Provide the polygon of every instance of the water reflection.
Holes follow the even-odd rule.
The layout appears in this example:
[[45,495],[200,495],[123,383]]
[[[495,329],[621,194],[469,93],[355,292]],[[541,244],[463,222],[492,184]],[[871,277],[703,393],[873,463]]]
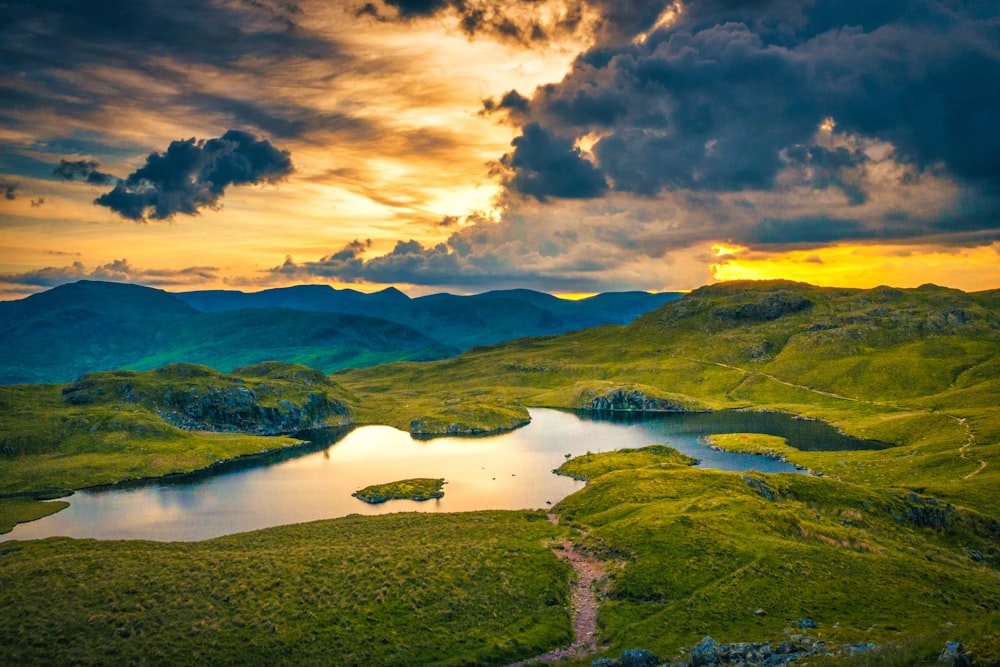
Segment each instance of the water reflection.
[[[78,493],[68,499],[72,506],[45,519],[20,525],[0,540],[38,538],[58,535],[112,539],[195,540],[278,525],[356,514],[376,514],[401,511],[453,512],[486,509],[530,509],[547,507],[583,486],[581,482],[550,473],[570,455],[667,442],[679,450],[702,460],[701,466],[730,470],[756,469],[766,472],[795,472],[792,464],[759,457],[718,452],[701,444],[699,436],[714,432],[757,431],[789,437],[792,444],[806,449],[822,440],[814,434],[787,435],[796,429],[781,421],[831,428],[778,415],[766,424],[751,413],[734,413],[713,424],[707,415],[675,415],[630,422],[596,420],[565,411],[532,409],[532,423],[513,432],[491,437],[414,440],[409,434],[382,425],[311,433],[313,442],[293,453],[275,453],[265,467],[246,460],[214,469],[213,474],[174,479],[159,483]],[[363,486],[413,477],[442,477],[447,480],[443,499],[425,502],[395,501],[371,506],[349,495]]]

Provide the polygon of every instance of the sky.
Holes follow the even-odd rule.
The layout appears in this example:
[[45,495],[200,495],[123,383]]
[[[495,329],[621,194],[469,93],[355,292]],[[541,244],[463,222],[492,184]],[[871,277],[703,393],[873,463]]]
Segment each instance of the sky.
[[250,291],[311,282],[371,291],[394,285],[412,295],[525,287],[566,295],[625,290],[676,291],[722,280],[780,278],[847,287],[945,285],[966,290],[1000,289],[1000,6],[994,0],[373,0],[177,0],[36,0],[0,3],[0,299],[13,299],[79,279],[128,281],[173,291],[231,289]]

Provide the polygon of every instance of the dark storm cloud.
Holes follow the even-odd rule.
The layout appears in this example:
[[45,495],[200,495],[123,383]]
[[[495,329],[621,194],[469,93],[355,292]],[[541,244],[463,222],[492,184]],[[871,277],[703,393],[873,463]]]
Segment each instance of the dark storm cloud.
[[[274,279],[303,281],[318,278],[335,279],[346,282],[369,282],[385,284],[408,284],[442,286],[462,285],[467,286],[532,285],[540,289],[553,289],[563,287],[586,290],[602,285],[598,275],[588,279],[563,276],[558,271],[550,272],[538,271],[518,265],[498,256],[494,247],[473,247],[460,242],[456,233],[447,243],[425,246],[414,240],[397,242],[394,248],[386,254],[366,260],[360,257],[361,245],[356,241],[343,249],[318,261],[297,263],[288,256],[284,263],[269,270],[260,283],[267,284]],[[255,284],[253,280],[245,281],[230,281],[240,284]]]
[[875,236],[874,232],[865,229],[860,221],[847,219],[836,219],[824,216],[811,216],[784,220],[766,219],[750,229],[746,239],[755,244],[805,244],[809,245],[826,244],[837,241],[870,239]]
[[461,273],[468,273],[461,270],[459,256],[450,252],[444,243],[426,249],[417,241],[398,241],[392,251],[384,255],[365,261],[359,256],[370,245],[371,241],[361,242],[356,240],[340,250],[315,262],[295,263],[290,257],[281,265],[270,270],[270,274],[283,276],[293,279],[312,277],[334,278],[348,282],[361,281],[384,283],[452,284]]
[[115,177],[97,170],[100,165],[97,161],[91,160],[82,160],[70,161],[63,159],[60,163],[53,171],[53,175],[65,180],[74,180],[78,177],[90,184],[99,185],[104,185],[112,183]]
[[419,16],[423,17],[430,16],[448,7],[464,7],[465,3],[461,0],[386,0],[387,5],[395,7],[401,16],[407,18]]
[[850,150],[844,147],[830,149],[820,146],[804,146],[800,145],[789,148],[782,155],[790,165],[802,167],[809,170],[811,185],[817,189],[824,189],[830,186],[834,186],[840,189],[852,205],[862,205],[867,199],[867,195],[851,178],[855,168],[868,161],[868,157],[860,150]]
[[479,115],[505,114],[508,119],[516,122],[521,121],[526,118],[530,107],[530,100],[522,95],[516,90],[509,90],[498,100],[490,98],[482,100],[483,108]]
[[542,201],[550,196],[564,198],[596,198],[606,191],[607,184],[601,172],[582,156],[580,150],[574,147],[571,141],[563,139],[549,132],[535,122],[523,128],[522,135],[513,140],[514,151],[503,156],[501,166],[510,173],[504,178],[507,186]]
[[536,89],[523,113],[521,143],[536,148],[530,159],[509,160],[508,188],[536,198],[565,196],[562,181],[537,177],[534,166],[545,162],[543,150],[556,162],[566,153],[565,141],[542,144],[536,137],[540,125],[551,135],[572,139],[594,133],[601,137],[592,148],[598,170],[607,177],[611,190],[649,196],[668,190],[727,192],[775,189],[778,174],[790,166],[806,168],[813,188],[839,187],[853,206],[865,203],[868,195],[856,176],[865,161],[862,152],[816,145],[817,130],[827,117],[836,122],[832,136],[888,141],[895,150],[892,157],[920,172],[940,173],[978,189],[1000,185],[1000,133],[994,128],[1000,112],[1000,10],[994,3],[891,0],[883,3],[764,0],[691,0],[671,25],[652,30],[663,2],[592,3],[615,29],[579,57],[563,81]]
[[227,186],[278,182],[293,171],[289,153],[277,148],[265,139],[259,140],[250,133],[238,130],[229,130],[219,139],[199,140],[192,139],[172,142],[165,153],[149,155],[145,165],[117,184],[113,190],[96,199],[94,203],[111,209],[126,218],[141,221],[147,218],[167,219],[178,213],[196,215],[201,208],[217,206]]
[[435,16],[447,11],[453,12],[458,16],[460,29],[471,37],[484,35],[510,42],[526,45],[544,42],[555,36],[574,33],[580,26],[583,18],[583,8],[587,3],[583,0],[571,0],[561,3],[561,11],[556,17],[541,14],[539,10],[554,5],[543,0],[515,0],[507,2],[500,2],[493,0],[384,0],[384,5],[395,11],[390,13],[381,11],[374,3],[369,2],[359,6],[355,12],[357,16],[370,16],[380,21],[408,21]]

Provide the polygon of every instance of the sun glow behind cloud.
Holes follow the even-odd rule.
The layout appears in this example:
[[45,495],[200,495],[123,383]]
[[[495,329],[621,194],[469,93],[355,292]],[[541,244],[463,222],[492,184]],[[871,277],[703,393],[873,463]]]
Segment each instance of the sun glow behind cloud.
[[[826,284],[934,282],[996,288],[999,151],[992,125],[980,121],[1000,113],[988,91],[1000,88],[1000,57],[983,42],[996,13],[960,0],[947,9],[915,2],[903,13],[832,3],[613,3],[602,0],[457,0],[357,3],[205,3],[179,15],[150,0],[134,0],[124,29],[111,34],[106,20],[78,5],[16,4],[0,31],[10,55],[0,69],[12,97],[0,111],[0,196],[0,273],[15,294],[49,285],[61,274],[166,277],[176,271],[178,284],[268,286],[310,281],[375,289],[391,281],[414,292],[524,286],[578,294],[614,289],[688,289],[712,279],[785,275]],[[101,173],[124,179],[177,140],[218,138],[230,130],[245,131],[290,154],[295,171],[271,182],[240,182],[187,215],[137,225],[91,203],[110,188],[53,177],[60,160],[98,162]],[[354,264],[331,267],[328,259],[356,240],[371,240]],[[45,40],[25,28],[48,25]]]
[[915,287],[931,282],[970,291],[1000,286],[1000,243],[995,242],[986,246],[971,248],[945,248],[932,246],[874,245],[846,245],[776,253],[731,254],[722,262],[712,264],[713,277],[718,281],[741,280],[786,279],[821,285],[870,288],[882,285],[902,287]]

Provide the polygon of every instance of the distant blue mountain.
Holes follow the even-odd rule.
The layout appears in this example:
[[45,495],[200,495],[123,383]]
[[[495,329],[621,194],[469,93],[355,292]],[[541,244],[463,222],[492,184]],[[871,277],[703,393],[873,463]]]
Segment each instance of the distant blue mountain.
[[277,360],[302,363],[327,372],[349,367],[369,366],[393,361],[441,359],[459,352],[404,325],[358,314],[321,312],[283,308],[250,309],[210,313],[198,311],[171,293],[136,285],[85,281],[62,286],[16,301],[0,302],[0,384],[65,382],[92,371],[118,369],[146,370],[177,362],[200,363],[224,371],[262,361]]
[[143,370],[177,362],[201,363],[223,371],[267,360],[297,362],[328,372],[401,360],[444,359],[472,346],[495,343],[519,337],[552,334],[609,323],[624,323],[680,295],[636,292],[605,294],[575,302],[528,290],[507,290],[471,296],[440,294],[413,299],[393,287],[373,294],[308,285],[246,293],[235,291],[205,291],[174,293],[136,285],[81,280],[15,301],[0,302],[0,384],[66,382],[88,372],[121,368]]
[[243,309],[280,307],[304,310],[365,315],[407,325],[444,344],[462,349],[528,336],[549,335],[606,324],[626,324],[643,314],[679,297],[680,293],[617,292],[601,294],[577,301],[558,298],[550,294],[524,289],[492,291],[470,296],[441,293],[411,299],[394,287],[368,295],[351,289],[338,290],[328,286],[311,285],[272,289],[251,293],[235,291],[201,291],[177,293],[177,297],[196,309],[207,312],[219,312]]

